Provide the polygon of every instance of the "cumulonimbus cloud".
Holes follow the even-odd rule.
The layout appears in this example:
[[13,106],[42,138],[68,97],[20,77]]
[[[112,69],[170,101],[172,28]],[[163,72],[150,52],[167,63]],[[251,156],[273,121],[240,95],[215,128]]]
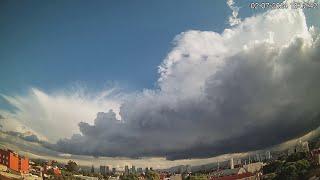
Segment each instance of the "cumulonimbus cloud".
[[158,81],[159,88],[155,90],[146,90],[124,101],[120,108],[121,121],[116,117],[115,112],[99,113],[93,124],[83,122],[79,124],[81,134],[75,135],[69,139],[63,139],[51,147],[67,153],[113,156],[128,156],[132,157],[147,156],[165,156],[170,159],[201,157],[207,157],[223,153],[252,150],[271,146],[302,135],[319,126],[320,88],[318,81],[320,74],[320,39],[319,32],[313,27],[307,27],[304,13],[300,10],[285,9],[269,11],[243,20],[236,26],[224,30],[221,34],[208,31],[191,31],[183,32],[174,39],[175,46],[159,68],[160,77]]

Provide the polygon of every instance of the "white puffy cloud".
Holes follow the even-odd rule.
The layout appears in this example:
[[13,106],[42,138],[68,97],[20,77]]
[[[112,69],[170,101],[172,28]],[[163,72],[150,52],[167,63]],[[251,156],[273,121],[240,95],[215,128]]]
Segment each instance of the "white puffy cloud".
[[219,69],[223,68],[228,58],[233,56],[258,43],[270,43],[271,47],[279,48],[288,45],[295,37],[300,36],[306,39],[310,39],[310,35],[305,22],[305,17],[302,11],[277,10],[279,11],[271,11],[266,14],[247,18],[240,24],[236,27],[229,29],[225,29],[222,34],[206,31],[189,31],[182,33],[175,38],[176,47],[170,52],[159,68],[159,72],[161,76],[159,80],[159,84],[161,91],[171,95],[171,93],[188,96],[202,91],[207,78],[214,75]]
[[230,17],[229,18],[229,24],[232,26],[236,25],[240,23],[241,23],[241,19],[239,17],[238,19],[239,8],[235,6],[234,5],[234,1],[232,0],[227,0],[227,4],[232,11],[232,13]]

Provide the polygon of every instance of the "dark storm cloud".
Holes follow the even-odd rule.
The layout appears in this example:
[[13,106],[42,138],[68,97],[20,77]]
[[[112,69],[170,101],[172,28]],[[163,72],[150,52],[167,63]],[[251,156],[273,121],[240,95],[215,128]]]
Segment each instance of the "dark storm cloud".
[[26,141],[33,142],[37,142],[42,143],[42,140],[41,142],[37,135],[33,134],[30,132],[24,133],[13,131],[3,131],[3,133],[16,137],[18,137]]
[[[291,25],[297,29],[301,28],[301,32],[297,32],[297,36],[287,35],[287,40],[272,38],[249,43],[245,45],[237,44],[238,38],[233,41],[226,40],[221,44],[233,43],[235,47],[228,47],[230,51],[235,51],[232,55],[223,57],[221,65],[215,69],[216,65],[210,61],[221,57],[216,54],[208,54],[217,46],[214,41],[212,48],[207,43],[204,47],[208,49],[207,55],[202,48],[193,47],[195,42],[201,47],[203,40],[197,36],[203,36],[206,44],[215,34],[188,32],[179,37],[181,43],[186,44],[190,41],[193,51],[188,50],[188,56],[181,56],[174,52],[172,56],[182,58],[182,63],[187,62],[200,61],[200,65],[196,66],[188,64],[176,64],[168,63],[167,72],[161,74],[166,75],[163,79],[158,90],[147,90],[122,104],[120,113],[122,120],[117,120],[114,111],[98,113],[93,125],[84,122],[79,124],[81,135],[75,135],[71,138],[61,140],[51,147],[63,152],[99,156],[126,156],[130,157],[153,156],[165,156],[169,159],[175,159],[199,157],[208,157],[224,153],[237,152],[260,149],[272,146],[293,138],[296,138],[320,126],[320,86],[318,82],[320,75],[320,62],[319,57],[320,39],[318,34],[309,34],[302,17],[296,18],[303,14],[289,12],[298,20]],[[235,29],[234,34],[241,30],[239,37],[248,32],[255,33],[262,33],[270,26],[263,27],[263,22],[275,13],[266,13],[264,18],[257,17],[255,24],[251,18],[248,22],[262,27],[260,32],[252,32],[245,28]],[[276,36],[283,33],[281,28],[273,30]],[[282,27],[281,21],[286,21],[286,15],[275,24]],[[255,36],[245,35],[252,38],[255,40]],[[277,11],[280,17],[283,12]],[[184,50],[188,48],[178,48]]]
[[[299,136],[319,126],[320,121],[318,108],[320,100],[318,94],[308,94],[309,90],[316,92],[320,90],[316,77],[320,77],[320,63],[315,59],[310,59],[298,66],[293,66],[290,73],[278,82],[270,77],[274,69],[265,61],[254,64],[260,57],[249,54],[238,54],[228,65],[214,76],[208,79],[205,88],[205,93],[201,99],[181,100],[175,109],[171,109],[165,104],[161,104],[152,99],[146,102],[149,106],[135,107],[135,101],[125,103],[122,107],[122,113],[130,112],[126,115],[122,115],[124,121],[118,121],[112,111],[105,113],[99,113],[93,126],[83,122],[79,124],[80,130],[83,135],[76,136],[69,140],[63,140],[58,143],[59,150],[80,154],[86,154],[110,156],[128,156],[133,157],[163,155],[172,159],[194,157],[206,157],[228,152],[237,152],[268,147]],[[298,72],[305,73],[303,78],[299,78]],[[311,66],[306,64],[312,62],[316,63]]]

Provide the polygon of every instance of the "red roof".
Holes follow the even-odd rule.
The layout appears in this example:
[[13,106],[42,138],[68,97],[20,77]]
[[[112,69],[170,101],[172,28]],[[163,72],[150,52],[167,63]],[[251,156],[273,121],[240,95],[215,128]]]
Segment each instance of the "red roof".
[[313,151],[312,149],[312,154],[315,155],[316,154],[320,154],[320,149],[314,149]]
[[240,179],[248,177],[255,176],[255,174],[248,172],[247,173],[237,174],[232,175],[228,176],[218,177],[211,177],[210,180],[233,180]]

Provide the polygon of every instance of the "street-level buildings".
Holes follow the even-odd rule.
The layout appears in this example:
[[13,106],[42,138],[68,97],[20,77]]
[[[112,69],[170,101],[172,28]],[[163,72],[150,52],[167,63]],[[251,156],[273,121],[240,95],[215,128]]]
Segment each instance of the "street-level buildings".
[[29,160],[27,157],[21,156],[11,150],[7,149],[8,150],[0,149],[0,164],[7,166],[9,169],[22,173],[28,173],[29,171]]
[[106,175],[106,166],[100,166],[100,174],[102,175]]

